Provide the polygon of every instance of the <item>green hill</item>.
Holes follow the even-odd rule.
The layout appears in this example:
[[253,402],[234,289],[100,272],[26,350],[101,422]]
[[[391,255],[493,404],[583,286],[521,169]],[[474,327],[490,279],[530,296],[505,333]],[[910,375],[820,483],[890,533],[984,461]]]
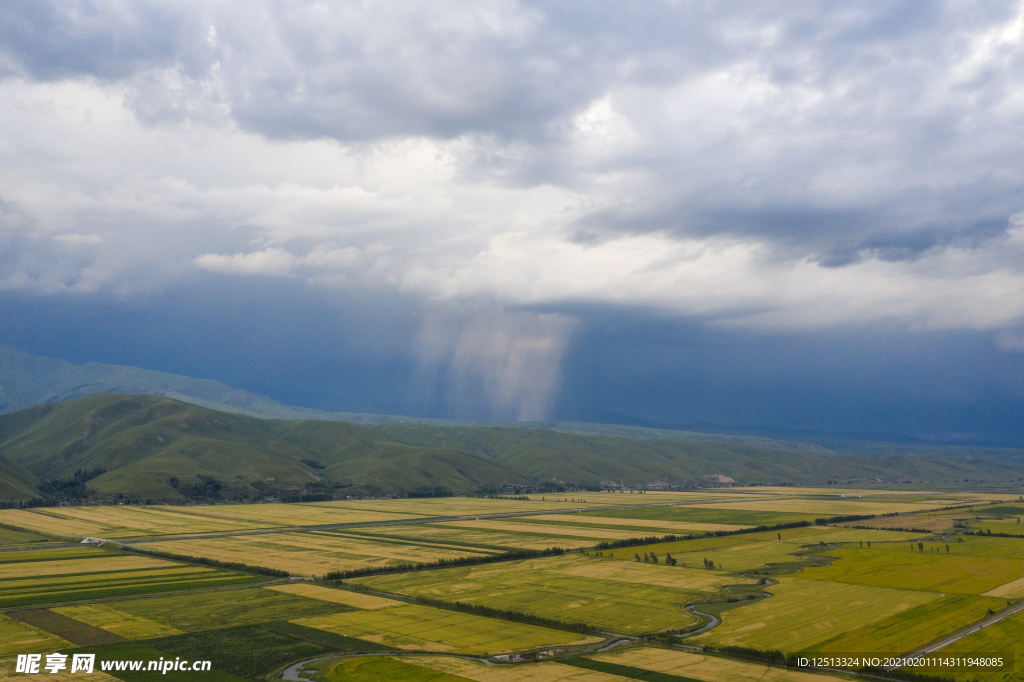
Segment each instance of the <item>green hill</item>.
[[393,415],[335,412],[285,405],[265,396],[234,388],[213,380],[194,378],[133,367],[92,362],[76,365],[60,359],[30,355],[8,346],[0,345],[0,413],[15,411],[42,403],[66,401],[97,393],[140,394],[163,396],[216,410],[265,418],[340,421],[371,425],[404,424],[427,424],[433,426],[526,428],[585,435],[601,435],[642,439],[667,439],[817,453],[839,452],[848,454],[881,455],[909,454],[964,459],[976,458],[1021,461],[1024,449],[926,442],[902,436],[871,437],[855,434],[838,434],[763,427],[740,429],[698,425],[691,430],[634,425],[557,421],[529,422],[474,422]]
[[0,497],[12,500],[44,495],[65,499],[127,497],[138,500],[241,499],[286,495],[338,496],[348,494],[466,492],[539,486],[599,487],[603,484],[695,486],[731,479],[739,483],[821,484],[826,482],[1007,480],[1024,477],[1024,463],[960,460],[901,455],[872,457],[774,449],[716,442],[574,434],[534,428],[490,427],[445,427],[416,424],[362,425],[336,421],[272,420],[218,411],[164,397],[96,394],[65,402],[44,404],[0,416]]
[[71,491],[92,496],[127,495],[137,499],[226,498],[258,497],[286,493],[325,494],[344,488],[378,492],[432,491],[441,484],[449,491],[463,492],[510,483],[524,484],[526,479],[485,458],[455,451],[396,442],[370,427],[340,422],[300,422],[262,419],[216,411],[164,397],[97,394],[62,403],[51,403],[0,416],[0,454],[3,480],[25,480],[24,472],[39,479],[35,491],[58,493]]

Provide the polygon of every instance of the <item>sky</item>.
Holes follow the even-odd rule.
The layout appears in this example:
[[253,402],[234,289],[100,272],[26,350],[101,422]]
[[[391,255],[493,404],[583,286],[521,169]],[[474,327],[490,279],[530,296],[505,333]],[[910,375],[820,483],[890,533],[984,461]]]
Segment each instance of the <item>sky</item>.
[[573,419],[778,426],[836,431],[895,432],[933,438],[1024,444],[1024,2],[558,2],[190,2],[42,1],[4,4],[0,53],[0,343],[77,362],[97,360],[212,378],[288,402],[317,408],[473,419]]

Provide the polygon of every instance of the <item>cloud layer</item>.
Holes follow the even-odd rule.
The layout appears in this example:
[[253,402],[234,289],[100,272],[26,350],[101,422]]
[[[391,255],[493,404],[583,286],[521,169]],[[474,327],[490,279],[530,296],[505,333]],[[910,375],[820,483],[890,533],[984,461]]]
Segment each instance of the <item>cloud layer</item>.
[[[846,3],[840,8],[807,2],[652,3],[388,2],[340,5],[274,2],[80,2],[19,3],[5,10],[0,37],[0,291],[134,297],[187,283],[212,271],[226,276],[296,281],[339,293],[390,291],[466,314],[441,350],[430,322],[423,325],[424,356],[474,379],[500,414],[535,415],[557,388],[527,378],[512,398],[497,387],[511,371],[488,357],[561,358],[574,325],[564,321],[586,307],[641,309],[733,329],[787,331],[891,325],[904,329],[992,329],[994,347],[1015,354],[1024,315],[1024,2]],[[518,321],[519,332],[484,330],[491,315]]]

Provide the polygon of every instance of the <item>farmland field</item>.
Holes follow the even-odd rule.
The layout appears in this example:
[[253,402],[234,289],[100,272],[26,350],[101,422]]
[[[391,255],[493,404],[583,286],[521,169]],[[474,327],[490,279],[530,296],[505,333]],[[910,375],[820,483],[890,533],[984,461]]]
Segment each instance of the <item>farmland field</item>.
[[112,507],[44,508],[25,510],[0,510],[0,522],[21,528],[49,534],[106,538],[112,539],[237,531],[353,523],[367,523],[416,517],[405,513],[353,509],[326,502],[320,505],[287,505],[273,504],[221,505],[201,507],[146,507],[134,505]]
[[192,632],[232,626],[350,611],[352,609],[343,605],[259,588],[205,592],[201,600],[189,595],[179,595],[155,597],[119,601],[113,607],[119,612],[146,619],[183,632]]
[[0,614],[0,658],[28,651],[54,650],[69,646],[69,642],[51,633],[5,615]]
[[[577,680],[650,679],[810,681],[829,677],[767,667],[762,664],[668,648],[673,643],[826,653],[889,653],[921,646],[1024,597],[1024,539],[964,534],[965,526],[1017,529],[1014,502],[937,512],[943,506],[984,501],[987,495],[758,487],[696,492],[530,494],[527,499],[438,498],[239,505],[68,507],[0,510],[0,634],[0,681],[14,679],[11,655],[32,650],[98,651],[108,656],[208,658],[214,662],[213,682],[261,678],[295,661],[320,661],[305,668],[314,680],[372,679]],[[347,579],[344,584],[301,579],[289,581],[244,572],[87,546],[32,548],[51,539],[38,534],[135,538],[139,548],[282,569],[302,578],[335,570],[397,568],[398,572]],[[1024,634],[1024,615],[1017,615],[948,648],[978,642],[972,651],[1012,649]],[[901,513],[863,521],[893,521],[894,528],[934,525],[935,533],[820,525],[813,521],[841,513]],[[653,635],[658,644],[636,642],[597,654],[606,638],[575,633],[565,623],[579,623],[616,636]],[[499,667],[453,656],[548,651],[539,661]],[[697,627],[700,619],[685,609],[688,604],[721,617],[719,625],[680,641],[670,633]],[[567,548],[563,555],[509,560],[507,550]],[[423,570],[412,565],[458,558],[479,563]],[[667,534],[691,536],[681,541],[632,544]],[[795,522],[810,525],[757,531],[752,526]],[[127,680],[150,678],[119,672]]]
[[748,526],[771,525],[804,521],[813,522],[817,516],[813,514],[795,513],[784,511],[756,511],[692,505],[659,507],[647,509],[627,509],[584,512],[572,519],[582,521],[589,517],[627,519],[642,519],[691,524],[707,523]]
[[[599,673],[556,662],[544,662],[527,666],[512,666],[501,668],[487,665],[475,660],[445,656],[402,656],[401,661],[435,673],[450,675],[452,678],[422,678],[431,680],[444,679],[475,680],[479,682],[608,682],[627,679],[620,676]],[[350,669],[345,669],[346,673],[351,674]],[[416,679],[403,677],[397,679]]]
[[477,604],[504,610],[512,610],[565,621],[579,621],[617,632],[633,634],[685,627],[697,619],[682,608],[686,604],[702,600],[719,593],[723,585],[756,582],[729,574],[675,567],[609,562],[578,556],[566,556],[488,565],[365,578],[351,582],[384,591]]
[[618,517],[607,517],[592,515],[580,517],[561,514],[559,515],[540,515],[515,519],[520,523],[553,523],[560,526],[594,528],[617,528],[649,534],[656,533],[677,534],[723,530],[728,531],[749,527],[745,525],[714,523],[689,523],[640,519],[630,519]]
[[811,647],[809,651],[832,654],[886,652],[894,653],[910,651],[982,618],[986,615],[989,608],[996,609],[1002,608],[1005,604],[1003,600],[964,595],[949,595],[914,607],[898,614],[846,632]]
[[404,649],[459,653],[496,653],[556,645],[582,644],[601,641],[601,638],[594,638],[563,631],[415,605],[403,605],[369,611],[361,611],[293,620],[296,624]]
[[790,578],[782,578],[779,584],[765,589],[776,596],[725,612],[721,625],[693,639],[694,643],[711,643],[798,652],[832,638],[836,633],[857,629],[942,597],[935,593]]
[[8,607],[55,603],[109,597],[251,583],[258,579],[249,575],[146,557],[119,554],[83,548],[47,550],[31,550],[27,552],[4,552],[0,564],[0,607]]
[[332,570],[345,570],[377,565],[424,562],[459,556],[486,556],[495,550],[459,548],[445,548],[430,544],[398,543],[383,539],[362,538],[323,532],[304,532],[238,536],[146,543],[145,547],[172,553],[203,556],[231,562],[252,562],[256,556],[261,565],[284,570],[297,575],[322,574]]
[[802,577],[811,580],[822,580],[915,590],[968,594],[981,594],[1006,584],[1024,575],[1024,559],[1011,559],[996,557],[981,557],[919,551],[916,544],[903,543],[903,551],[889,551],[878,549],[843,549],[828,553],[838,559],[829,567],[808,567]]
[[711,682],[823,682],[827,680],[839,680],[848,678],[785,670],[752,663],[715,658],[682,651],[645,647],[616,650],[588,657],[595,661],[603,662]]
[[128,639],[143,639],[180,634],[182,631],[172,627],[118,610],[115,606],[103,604],[88,604],[75,606],[55,608],[51,611],[99,628]]
[[[982,655],[996,653],[1013,653],[1015,660],[1013,680],[1024,678],[1024,613],[1020,613],[983,629],[943,649],[943,653],[953,655]],[[958,679],[980,680],[984,682],[993,682],[1007,679],[1007,671],[985,672],[975,672],[968,675],[959,675]]]

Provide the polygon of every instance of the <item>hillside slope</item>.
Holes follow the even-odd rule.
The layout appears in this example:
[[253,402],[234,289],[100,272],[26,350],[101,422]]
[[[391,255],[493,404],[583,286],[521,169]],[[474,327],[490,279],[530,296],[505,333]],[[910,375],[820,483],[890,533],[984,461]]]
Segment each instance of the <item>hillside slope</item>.
[[260,496],[285,492],[325,493],[342,488],[359,488],[386,492],[431,490],[441,485],[452,491],[462,492],[509,483],[526,483],[526,479],[485,458],[444,449],[398,443],[369,427],[339,422],[295,422],[268,420],[215,411],[163,397],[97,394],[71,401],[37,406],[0,417],[0,468],[5,461],[37,478],[45,490],[82,484],[92,495],[127,495],[143,499],[163,499]]
[[909,456],[866,457],[769,449],[726,443],[571,434],[536,428],[484,427],[441,427],[415,424],[363,425],[332,421],[270,420],[212,410],[164,397],[97,394],[62,403],[48,403],[0,416],[0,498],[19,499],[43,494],[65,499],[127,497],[140,500],[239,499],[296,494],[326,496],[352,494],[469,492],[512,487],[559,486],[597,487],[603,484],[694,486],[717,482],[724,476],[741,483],[821,484],[830,481],[999,481],[1024,477],[1024,463],[955,460]]

